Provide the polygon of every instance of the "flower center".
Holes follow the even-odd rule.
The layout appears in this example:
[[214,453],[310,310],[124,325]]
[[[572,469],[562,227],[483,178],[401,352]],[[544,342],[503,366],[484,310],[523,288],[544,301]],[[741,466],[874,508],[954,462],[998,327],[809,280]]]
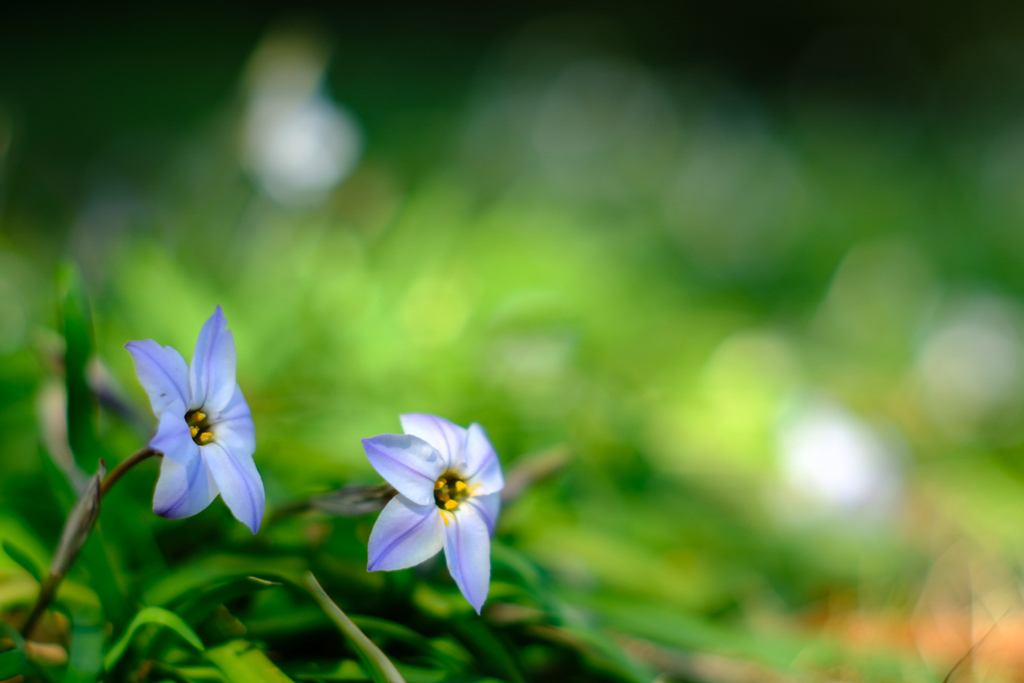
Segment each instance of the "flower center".
[[192,438],[195,443],[199,445],[205,445],[211,442],[214,438],[206,414],[199,410],[194,410],[186,413],[185,420],[189,427]]
[[449,471],[441,475],[435,483],[434,490],[435,503],[441,510],[454,511],[458,507],[460,502],[469,497],[469,490],[464,480],[458,475]]

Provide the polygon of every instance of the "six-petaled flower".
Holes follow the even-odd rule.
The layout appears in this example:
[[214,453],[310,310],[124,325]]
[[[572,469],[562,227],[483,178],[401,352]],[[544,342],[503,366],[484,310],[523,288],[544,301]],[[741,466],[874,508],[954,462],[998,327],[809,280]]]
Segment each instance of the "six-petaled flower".
[[499,459],[483,428],[475,422],[467,429],[439,417],[423,414],[408,414],[400,416],[404,434],[386,434],[362,440],[370,464],[398,491],[381,513],[370,535],[368,571],[405,569],[429,559],[443,547],[449,571],[463,594],[479,614],[488,593],[490,578],[490,542],[500,509],[500,492],[505,486]]
[[164,455],[153,501],[153,512],[166,518],[177,519],[192,516],[206,508],[219,493],[234,515],[256,534],[264,515],[265,497],[263,482],[252,458],[256,448],[254,426],[249,407],[236,381],[236,350],[232,333],[219,306],[201,329],[190,366],[173,347],[163,347],[151,340],[130,342],[126,346],[134,359],[139,379],[148,394],[159,425],[148,446]]

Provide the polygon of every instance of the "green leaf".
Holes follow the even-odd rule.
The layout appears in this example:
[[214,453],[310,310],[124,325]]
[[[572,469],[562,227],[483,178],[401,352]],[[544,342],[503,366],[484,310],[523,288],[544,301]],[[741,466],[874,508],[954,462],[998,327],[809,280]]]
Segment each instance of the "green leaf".
[[3,540],[2,547],[5,553],[15,562],[29,573],[41,584],[43,580],[43,573],[41,569],[29,555],[7,540]]
[[226,555],[218,555],[206,557],[181,566],[146,589],[143,595],[144,603],[167,606],[176,604],[209,589],[211,585],[235,579],[247,579],[254,575],[263,579],[281,580],[297,586],[301,585],[301,571],[305,564],[297,558],[280,558],[260,556]]
[[[287,668],[287,672],[295,679],[316,681],[320,683],[335,683],[364,681],[368,680],[368,676],[359,662],[349,659],[336,662],[311,662],[294,664]],[[472,681],[476,683],[489,683],[492,679],[481,679],[461,677],[452,678],[451,672],[444,670],[410,666],[401,666],[401,673],[408,683],[438,683],[445,680]]]
[[171,667],[165,664],[158,664],[154,666],[154,671],[166,675],[173,676],[174,683],[198,683],[202,681],[212,681],[215,683],[225,683],[226,679],[224,675],[219,669],[214,666],[204,665]]
[[[201,633],[203,626],[219,607],[238,598],[251,595],[269,587],[282,585],[247,576],[234,578],[221,582],[213,582],[210,586],[195,590],[172,603],[169,607],[186,623]],[[155,637],[149,646],[153,652],[159,652],[164,644],[172,638],[171,634],[165,633]],[[247,630],[248,635],[256,639],[251,630]],[[322,614],[317,610],[317,615],[322,618]]]
[[236,599],[280,584],[249,576],[231,578],[225,581],[211,582],[211,585],[197,589],[174,604],[174,610],[188,623],[194,625],[200,624],[205,620],[221,605]]
[[409,647],[419,650],[437,660],[453,671],[464,669],[472,660],[471,654],[454,641],[448,641],[447,648],[438,646],[438,644],[410,628],[394,622],[372,617],[360,616],[351,616],[352,621],[364,632],[373,635],[378,635],[397,640]]
[[566,626],[562,627],[549,627],[549,632],[559,634],[555,639],[561,643],[575,648],[584,658],[592,669],[605,672],[620,679],[642,683],[655,679],[655,673],[639,663],[634,661],[617,645],[613,642],[600,630],[586,626]]
[[128,622],[132,609],[122,585],[122,581],[111,560],[106,547],[101,519],[93,529],[92,533],[81,550],[77,563],[88,571],[91,578],[91,584],[100,598],[106,615],[114,624],[116,628],[121,627]]
[[[39,449],[40,461],[42,465],[43,473],[50,491],[52,492],[64,515],[69,512],[78,498],[78,492],[72,484],[69,474],[60,467],[54,455],[44,446],[40,445]],[[84,472],[80,472],[80,478],[83,483],[85,479]],[[78,468],[72,463],[72,467]]]
[[329,620],[319,606],[311,604],[307,606],[302,605],[286,610],[269,612],[261,616],[246,618],[244,622],[248,636],[256,640],[266,641],[281,637],[286,637],[290,634],[322,628]]
[[25,646],[24,640],[18,631],[8,624],[0,622],[0,671],[0,680],[11,678],[23,672],[26,663]]
[[505,644],[478,616],[474,616],[453,618],[449,624],[452,630],[476,655],[476,659],[485,674],[500,676],[506,679],[520,683],[525,680],[514,658]]
[[296,664],[288,668],[288,672],[295,678],[305,680],[313,680],[321,682],[364,681],[368,678],[358,662],[351,659],[344,659],[339,661],[323,662],[305,662]]
[[349,642],[356,650],[373,679],[377,683],[405,683],[404,679],[392,663],[384,654],[351,620],[330,598],[317,581],[312,572],[307,572],[306,577],[306,583],[314,597]]
[[96,430],[96,421],[98,414],[98,404],[89,386],[87,376],[88,363],[94,351],[92,315],[78,269],[72,263],[62,265],[59,274],[61,297],[62,330],[65,340],[65,366],[67,397],[68,440],[76,461],[88,471],[94,471],[103,452]]
[[159,607],[146,607],[138,612],[131,622],[123,635],[108,652],[103,661],[104,669],[110,671],[120,660],[137,631],[145,625],[154,625],[169,628],[180,636],[187,642],[199,651],[204,651],[204,646],[202,642],[192,629],[176,614]]
[[247,641],[237,640],[206,651],[206,658],[218,667],[229,683],[290,683],[293,681],[273,664],[263,652]]
[[39,584],[35,580],[19,575],[7,574],[0,581],[0,612],[4,612],[15,606],[31,607],[39,593]]
[[[65,340],[65,376],[67,396],[67,436],[75,461],[87,471],[96,471],[101,457],[112,460],[100,441],[98,434],[98,403],[88,381],[88,364],[94,353],[93,326],[91,311],[80,275],[74,264],[64,263],[59,272],[59,283],[62,329]],[[126,622],[131,610],[123,589],[103,546],[101,529],[98,525],[82,550],[78,562],[85,567],[93,578],[94,585],[102,600],[107,617],[119,627]]]
[[72,626],[68,668],[63,679],[63,683],[88,683],[97,679],[102,669],[102,647],[106,638],[105,623],[99,605],[71,604],[65,603],[70,610]]

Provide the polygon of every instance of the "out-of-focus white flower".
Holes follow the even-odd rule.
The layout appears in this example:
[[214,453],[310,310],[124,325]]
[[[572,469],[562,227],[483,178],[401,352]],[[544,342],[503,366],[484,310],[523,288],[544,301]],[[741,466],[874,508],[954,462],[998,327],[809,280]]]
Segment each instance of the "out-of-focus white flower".
[[355,169],[363,149],[362,135],[352,114],[331,100],[324,90],[323,77],[327,62],[327,50],[308,37],[297,35],[283,35],[269,38],[257,51],[250,67],[243,137],[243,163],[271,199],[282,205],[297,207],[318,204]]
[[1021,338],[1019,312],[1010,305],[993,298],[985,298],[966,303],[931,334],[922,346],[917,365],[918,384],[925,409],[937,426],[953,436],[968,436],[981,421],[999,410],[1019,403],[1024,395],[1024,343]]
[[898,501],[902,478],[898,449],[892,441],[868,423],[834,402],[820,399],[800,406],[780,422],[777,444],[780,456],[781,473],[788,493],[799,503],[808,504],[837,513],[876,516],[889,512]]

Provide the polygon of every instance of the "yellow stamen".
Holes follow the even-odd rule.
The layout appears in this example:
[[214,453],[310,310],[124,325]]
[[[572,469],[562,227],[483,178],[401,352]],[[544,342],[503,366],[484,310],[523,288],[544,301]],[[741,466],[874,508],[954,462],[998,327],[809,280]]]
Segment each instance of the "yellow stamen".
[[458,506],[458,502],[455,500],[449,500],[445,502],[444,506],[446,510],[451,511],[455,510]]
[[206,414],[198,410],[193,413],[193,420],[197,422],[201,422],[205,420],[207,416]]
[[455,487],[457,491],[462,491],[466,490],[467,486],[466,486],[465,482],[461,481],[462,480],[457,480],[455,483]]
[[200,443],[204,445],[210,442],[213,438],[213,434],[210,432],[204,432],[199,435],[199,439]]
[[446,481],[442,478],[443,479],[438,479],[435,483],[435,490],[438,490],[442,488],[446,485]]
[[191,426],[190,429],[191,436],[194,438],[198,434],[199,428],[198,426]]

